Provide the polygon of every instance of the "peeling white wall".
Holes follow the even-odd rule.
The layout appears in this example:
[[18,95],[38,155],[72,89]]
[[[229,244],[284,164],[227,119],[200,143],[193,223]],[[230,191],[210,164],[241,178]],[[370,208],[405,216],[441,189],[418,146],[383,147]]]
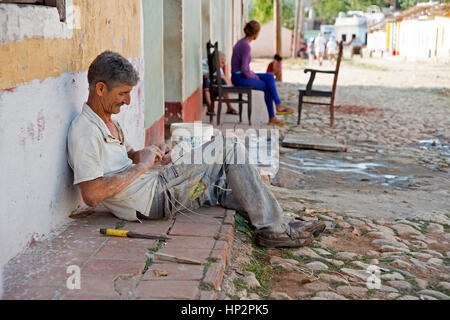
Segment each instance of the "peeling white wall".
[[66,0],[66,22],[60,22],[60,17],[56,7],[52,7],[33,5],[22,6],[15,4],[0,3],[0,44],[15,41],[19,41],[25,38],[41,37],[50,38],[73,38],[73,27],[77,28],[77,22],[79,19],[79,11],[77,6],[73,7],[73,0]]
[[[27,247],[32,238],[39,239],[46,235],[58,226],[68,221],[68,217],[82,202],[78,189],[73,186],[73,174],[67,163],[67,134],[70,123],[80,111],[88,95],[87,72],[66,73],[54,78],[49,78],[43,81],[35,80],[18,86],[10,90],[0,91],[0,182],[0,267]],[[122,111],[118,118],[131,145],[136,149],[143,148],[145,141],[144,118],[144,93],[143,80],[132,90],[131,105],[122,107]],[[131,61],[141,75],[143,73],[143,58]]]

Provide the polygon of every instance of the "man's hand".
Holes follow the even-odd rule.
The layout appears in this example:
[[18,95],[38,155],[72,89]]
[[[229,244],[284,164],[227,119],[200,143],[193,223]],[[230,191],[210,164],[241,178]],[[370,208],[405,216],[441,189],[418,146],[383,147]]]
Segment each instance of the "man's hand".
[[166,165],[170,163],[172,160],[172,151],[170,151],[166,153],[163,157],[161,161],[162,166],[163,165]]
[[171,151],[172,150],[170,146],[164,143],[162,143],[157,146],[163,153],[164,154],[165,154]]
[[171,157],[172,151],[172,149],[167,145],[163,143],[159,147],[160,149],[163,153],[164,154],[161,160],[161,164],[163,165],[166,165],[170,163],[172,159]]
[[155,164],[155,163],[160,161],[163,159],[164,153],[156,146],[150,146],[136,152],[136,155],[138,160],[137,164],[143,164],[147,170],[151,169]]

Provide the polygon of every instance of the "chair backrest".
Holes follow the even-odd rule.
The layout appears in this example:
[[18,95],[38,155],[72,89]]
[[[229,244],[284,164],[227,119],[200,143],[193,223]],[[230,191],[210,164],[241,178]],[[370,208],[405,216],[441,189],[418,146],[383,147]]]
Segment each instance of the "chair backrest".
[[338,74],[339,72],[341,61],[343,53],[343,42],[342,40],[339,44],[339,49],[338,56],[335,68],[335,70],[325,71],[321,71],[313,69],[305,69],[304,72],[311,72],[311,75],[309,80],[306,86],[306,91],[308,95],[310,95],[315,77],[317,72],[321,72],[325,73],[332,74],[334,75],[332,91],[334,95],[334,93],[337,83]]
[[210,87],[214,87],[218,88],[219,92],[221,91],[222,87],[220,62],[218,46],[218,42],[216,42],[213,46],[210,41],[208,41],[207,46],[207,54],[209,74],[210,83]]

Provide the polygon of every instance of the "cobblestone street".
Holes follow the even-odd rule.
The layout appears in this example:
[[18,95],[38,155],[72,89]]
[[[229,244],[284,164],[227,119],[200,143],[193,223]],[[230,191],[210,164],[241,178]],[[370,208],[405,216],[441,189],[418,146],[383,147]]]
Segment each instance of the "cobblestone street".
[[[365,59],[355,57],[352,61],[344,59],[339,75],[334,128],[329,128],[329,112],[326,107],[304,106],[301,126],[296,126],[296,116],[286,116],[285,120],[289,125],[288,133],[301,136],[317,136],[334,138],[348,147],[348,152],[339,153],[281,148],[279,173],[272,181],[272,190],[287,214],[307,220],[325,220],[327,225],[327,231],[306,249],[262,250],[247,244],[252,231],[244,227],[236,233],[232,253],[232,262],[226,269],[221,298],[259,299],[263,297],[277,299],[450,299],[449,191],[449,147],[450,65],[442,64],[405,62],[397,58]],[[283,83],[278,84],[281,98],[287,106],[297,109],[298,89],[308,81],[309,74],[304,74],[305,62],[284,61]],[[330,88],[332,77],[318,76],[315,83],[318,89]],[[379,289],[367,286],[374,275],[369,266],[378,266]],[[269,60],[260,59],[253,62],[255,71],[263,71]],[[325,61],[323,69],[332,68]],[[308,68],[319,68],[314,63]]]

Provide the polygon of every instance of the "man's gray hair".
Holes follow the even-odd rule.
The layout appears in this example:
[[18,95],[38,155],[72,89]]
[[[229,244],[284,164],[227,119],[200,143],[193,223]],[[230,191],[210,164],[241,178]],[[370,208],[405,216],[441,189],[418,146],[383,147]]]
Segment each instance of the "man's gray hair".
[[110,90],[124,84],[126,85],[135,86],[139,81],[139,77],[138,73],[130,62],[118,53],[106,51],[96,57],[89,67],[88,76],[89,90],[94,90],[98,82],[102,82],[106,84],[108,90]]

